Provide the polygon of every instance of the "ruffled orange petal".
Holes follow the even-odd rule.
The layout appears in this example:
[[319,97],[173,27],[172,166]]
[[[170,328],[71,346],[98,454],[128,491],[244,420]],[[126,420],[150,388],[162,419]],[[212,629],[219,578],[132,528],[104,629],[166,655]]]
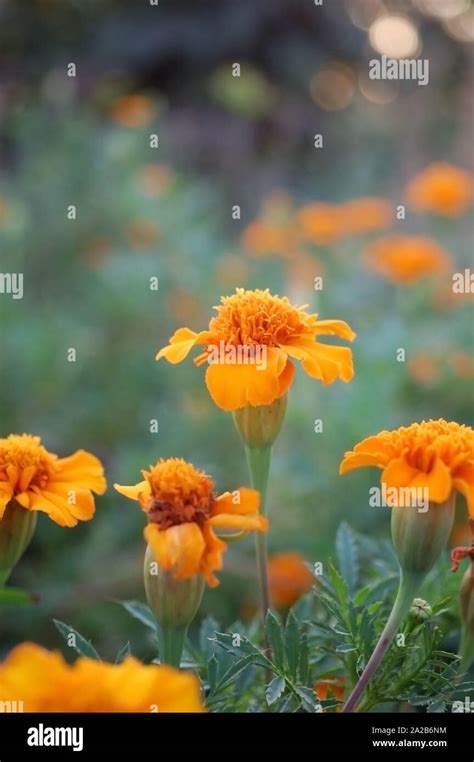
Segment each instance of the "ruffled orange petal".
[[99,459],[84,450],[78,450],[70,456],[56,460],[58,469],[54,474],[49,483],[70,483],[72,488],[80,488],[92,490],[100,495],[104,493],[107,487],[103,467]]
[[187,356],[193,347],[197,344],[210,344],[215,337],[208,331],[197,333],[185,327],[177,330],[170,339],[170,344],[160,350],[156,356],[157,361],[163,358],[167,359],[172,364],[177,364],[183,361]]
[[352,358],[352,351],[346,347],[332,346],[313,341],[304,337],[292,340],[291,344],[280,347],[290,356],[302,362],[303,368],[310,376],[319,380],[324,384],[331,384],[338,378],[348,383],[353,377],[354,373]]
[[113,485],[115,490],[126,497],[133,500],[139,500],[141,495],[145,500],[151,496],[151,489],[148,480],[144,480],[135,485],[127,486],[116,484]]
[[78,523],[76,518],[73,517],[66,500],[58,495],[51,493],[46,494],[44,491],[39,492],[33,491],[28,491],[29,501],[29,510],[45,512],[54,521],[61,526],[73,527]]
[[200,572],[200,563],[206,546],[202,532],[198,525],[192,522],[173,526],[163,531],[156,524],[150,523],[145,527],[144,532],[145,539],[152,547],[156,560],[165,571],[174,571],[177,578],[188,578]]
[[393,487],[397,488],[404,487],[428,489],[429,500],[436,503],[441,503],[447,500],[451,493],[453,488],[452,478],[449,470],[440,458],[436,458],[431,471],[427,473],[420,471],[409,464],[404,457],[393,460],[389,463],[382,474],[381,481],[386,484],[387,488]]
[[[251,513],[257,513],[260,505],[260,493],[253,489],[242,487],[232,493],[227,492],[219,496],[215,502],[212,511],[213,515],[224,513],[229,514],[237,514],[241,515]],[[238,502],[236,502],[236,492],[238,495]]]
[[217,537],[208,521],[203,526],[202,530],[206,548],[201,561],[200,570],[210,588],[218,586],[219,582],[213,572],[221,570],[223,566],[222,554],[227,551],[227,544]]
[[474,517],[474,461],[468,461],[457,468],[453,476],[453,487],[464,495],[466,499],[470,516]]
[[288,358],[285,367],[282,373],[278,377],[278,392],[277,399],[283,396],[288,390],[292,384],[294,379],[295,373],[295,366]]
[[0,482],[0,521],[3,516],[6,507],[11,499],[13,495],[13,488],[9,482]]
[[286,363],[286,355],[277,348],[268,348],[265,368],[257,363],[239,364],[232,364],[214,363],[210,364],[206,372],[206,383],[210,394],[214,402],[225,411],[232,411],[249,405],[254,406],[268,405],[281,396],[280,390],[279,377],[285,369]]
[[61,505],[65,506],[73,518],[83,520],[88,520],[92,518],[95,512],[95,505],[94,498],[90,490],[80,489],[74,489],[68,490],[62,485],[49,484],[47,491],[43,490],[41,491],[47,498],[53,502],[58,498],[65,501]]
[[324,320],[320,321],[317,321],[315,325],[315,335],[335,335],[352,342],[356,337],[356,333],[351,328],[345,321],[337,320]]
[[213,515],[207,522],[210,526],[222,529],[235,529],[249,531],[268,531],[268,518],[258,515],[245,515],[245,516],[227,513]]

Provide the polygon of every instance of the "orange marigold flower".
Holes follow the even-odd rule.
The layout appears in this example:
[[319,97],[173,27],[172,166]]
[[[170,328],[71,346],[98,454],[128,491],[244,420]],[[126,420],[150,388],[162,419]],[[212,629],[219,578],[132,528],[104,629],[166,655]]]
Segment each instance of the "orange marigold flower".
[[215,534],[214,529],[250,531],[267,531],[269,521],[258,514],[260,499],[259,493],[252,489],[242,488],[233,493],[227,492],[219,496],[214,495],[214,484],[210,477],[182,459],[173,458],[166,460],[161,459],[150,471],[143,471],[144,480],[133,486],[114,485],[116,490],[130,499],[137,500],[147,515],[148,524],[144,531],[145,538],[152,548],[158,563],[165,571],[173,572],[178,579],[185,579],[201,573],[212,588],[219,582],[212,572],[222,569],[222,555],[227,549],[227,544]]
[[156,106],[152,99],[142,95],[129,95],[118,98],[114,103],[111,110],[111,118],[122,127],[132,128],[143,127],[147,126],[152,120],[156,113]]
[[337,677],[325,679],[317,682],[314,686],[314,691],[320,701],[324,701],[332,697],[339,700],[342,700],[344,696],[345,686],[345,679],[342,675]]
[[382,230],[388,228],[392,223],[394,219],[394,207],[393,203],[385,199],[374,197],[364,197],[351,200],[343,204],[340,209],[344,223],[345,231],[347,235],[352,235],[369,233]]
[[398,285],[410,285],[427,276],[435,275],[446,271],[451,265],[451,256],[433,240],[429,237],[417,236],[390,235],[373,242],[366,250],[365,261],[371,269]]
[[319,202],[315,202],[304,206],[300,209],[297,215],[297,219],[301,226],[303,237],[311,242],[321,246],[328,246],[334,244],[344,236],[344,216],[339,205]]
[[248,406],[268,405],[285,394],[293,381],[295,369],[290,357],[300,361],[307,374],[327,385],[339,378],[348,383],[353,377],[352,351],[348,348],[328,345],[316,340],[321,335],[335,335],[352,342],[356,335],[346,322],[338,320],[318,321],[316,314],[308,314],[303,307],[294,307],[286,297],[273,296],[268,290],[245,290],[239,287],[233,295],[221,298],[221,304],[214,308],[218,314],[211,319],[208,330],[196,333],[188,328],[179,328],[171,338],[169,345],[160,350],[155,359],[165,358],[173,364],[183,361],[195,345],[206,345],[206,351],[194,360],[197,365],[209,362],[206,374],[206,384],[214,402],[224,410],[231,411]]
[[373,466],[383,469],[381,481],[388,488],[428,488],[429,500],[435,503],[443,503],[448,500],[454,491],[462,493],[466,498],[470,514],[474,516],[474,431],[470,427],[440,419],[414,423],[407,427],[402,427],[393,431],[385,431],[365,439],[354,447],[353,451],[346,452],[340,467],[340,473],[343,474],[360,467]]
[[441,162],[432,164],[413,178],[406,188],[406,195],[408,202],[417,212],[433,212],[448,217],[454,217],[460,215],[467,210],[472,201],[474,186],[472,175],[465,170],[446,163]]
[[121,664],[111,664],[84,657],[79,657],[73,665],[67,664],[60,652],[51,652],[33,643],[25,642],[14,648],[0,666],[0,701],[16,702],[22,705],[23,712],[70,712],[91,713],[114,712],[203,712],[199,680],[194,676],[165,665],[144,665],[132,656],[127,656]]
[[296,552],[283,552],[272,556],[269,560],[268,572],[271,601],[277,610],[286,610],[292,606],[311,589],[315,582],[315,578],[300,554]]
[[70,456],[61,458],[47,451],[41,443],[40,437],[27,434],[13,435],[0,439],[0,521],[9,502],[13,499],[27,511],[42,511],[48,514],[51,519],[63,526],[75,526],[79,520],[89,520],[93,515],[95,510],[94,499],[91,493],[103,494],[107,487],[102,465],[98,458],[80,449]]

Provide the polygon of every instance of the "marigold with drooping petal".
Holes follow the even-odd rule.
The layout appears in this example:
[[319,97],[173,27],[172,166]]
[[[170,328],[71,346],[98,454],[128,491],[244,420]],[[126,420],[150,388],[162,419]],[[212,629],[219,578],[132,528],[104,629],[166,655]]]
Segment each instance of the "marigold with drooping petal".
[[113,485],[119,493],[138,502],[147,515],[148,523],[144,531],[144,537],[152,548],[158,564],[167,572],[173,572],[178,579],[186,579],[200,573],[212,588],[219,584],[213,572],[223,568],[222,555],[227,549],[227,544],[215,534],[215,529],[246,531],[267,531],[269,521],[258,513],[260,498],[259,493],[253,489],[241,488],[232,493],[227,492],[219,496],[214,494],[214,484],[210,477],[182,459],[173,458],[166,460],[162,459],[148,471],[143,471],[144,480],[133,486]]
[[[268,406],[287,392],[293,381],[295,368],[290,358],[299,360],[307,374],[325,384],[332,384],[337,378],[349,383],[354,374],[351,349],[344,347],[334,346],[319,342],[318,337],[322,335],[335,335],[351,342],[356,335],[346,322],[339,320],[318,320],[318,315],[307,313],[303,307],[294,307],[286,297],[273,296],[268,290],[245,290],[239,287],[233,295],[221,298],[221,304],[216,307],[217,315],[211,319],[208,330],[196,333],[188,328],[181,328],[171,337],[169,345],[160,350],[156,357],[157,361],[164,358],[174,365],[183,361],[195,345],[206,345],[206,350],[193,361],[198,365],[211,361],[206,372],[206,383],[212,399],[222,410],[233,411],[248,406]],[[215,351],[221,348],[265,349],[265,362],[216,362],[211,360]]]
[[27,434],[13,435],[0,439],[0,522],[9,503],[12,499],[27,511],[42,511],[58,524],[70,527],[75,526],[79,520],[88,520],[94,515],[95,507],[92,491],[100,495],[104,493],[107,487],[102,464],[97,457],[80,449],[68,457],[60,458],[55,454],[48,452],[41,442],[40,437]]
[[412,179],[406,188],[406,195],[409,205],[418,212],[432,212],[447,217],[457,217],[466,211],[472,202],[474,189],[473,177],[469,172],[445,162],[438,162],[430,165]]
[[446,503],[454,492],[460,492],[466,499],[470,515],[474,515],[474,430],[468,426],[440,419],[416,423],[391,431],[383,431],[376,435],[368,437],[355,446],[354,450],[346,452],[340,467],[340,473],[344,474],[359,467],[374,466],[383,469],[381,481],[388,488],[413,488],[428,489],[430,503]]
[[141,712],[157,712],[161,713],[178,712],[204,712],[199,681],[195,676],[165,665],[143,664],[132,656],[128,656],[119,664],[111,664],[84,657],[79,657],[73,665],[67,664],[60,652],[51,652],[33,643],[26,642],[15,647],[0,666],[0,702],[14,702],[21,705],[24,712],[62,712],[93,713],[114,712],[118,713]]

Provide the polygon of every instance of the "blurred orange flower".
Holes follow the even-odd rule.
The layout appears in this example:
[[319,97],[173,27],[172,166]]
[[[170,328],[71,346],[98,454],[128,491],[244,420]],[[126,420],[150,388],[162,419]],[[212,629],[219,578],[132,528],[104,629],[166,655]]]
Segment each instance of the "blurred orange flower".
[[153,550],[157,562],[166,572],[173,572],[177,579],[186,579],[201,573],[210,587],[215,587],[219,583],[213,572],[223,568],[222,555],[227,549],[226,543],[215,534],[214,529],[250,531],[267,531],[269,521],[258,514],[260,495],[255,490],[244,488],[218,496],[214,495],[214,484],[208,475],[181,459],[173,458],[166,460],[162,459],[148,471],[141,471],[145,479],[134,486],[113,485],[119,493],[138,502],[147,515],[148,523],[144,531],[144,537]]
[[275,255],[287,257],[291,255],[298,241],[298,232],[292,224],[273,221],[269,221],[262,219],[257,219],[250,224],[245,230],[242,237],[243,246],[251,253],[255,256],[268,256]]
[[244,407],[268,405],[285,394],[293,382],[295,368],[289,357],[301,362],[304,370],[312,377],[327,385],[339,378],[348,383],[354,375],[351,350],[345,347],[333,346],[317,341],[320,335],[335,335],[349,341],[355,339],[355,334],[346,322],[338,320],[318,321],[318,315],[305,312],[303,307],[295,307],[288,300],[258,289],[252,291],[238,288],[233,295],[221,298],[221,304],[215,308],[217,315],[210,320],[208,331],[196,333],[188,328],[181,328],[170,338],[170,344],[159,351],[156,360],[164,358],[173,364],[181,363],[196,345],[205,345],[207,349],[194,360],[197,365],[207,363],[206,384],[213,400],[222,410],[233,411]]
[[367,248],[364,259],[370,269],[398,285],[410,285],[425,277],[445,272],[451,265],[451,256],[430,237],[398,235],[393,234],[375,241]]
[[113,104],[110,113],[111,118],[118,124],[123,127],[131,128],[144,127],[150,123],[156,114],[156,105],[151,98],[141,95],[129,95],[118,98]]
[[[332,697],[336,699],[342,700],[344,696],[345,686],[345,679],[342,675],[337,677],[325,679],[317,682],[314,686],[314,691],[320,701],[324,701]],[[339,707],[337,711],[340,711]]]
[[141,168],[138,172],[137,177],[138,186],[144,195],[153,198],[160,196],[167,191],[174,179],[174,174],[171,168],[164,164],[152,163],[148,163]]
[[393,203],[385,199],[374,197],[364,197],[351,200],[343,204],[340,208],[346,235],[353,235],[369,233],[382,230],[388,228],[394,220],[394,207]]
[[302,237],[312,243],[322,246],[329,246],[335,243],[344,236],[344,216],[339,205],[317,202],[302,206],[297,215],[297,220],[301,226],[302,230]]
[[102,465],[98,458],[80,449],[70,456],[61,458],[47,451],[41,443],[40,437],[26,434],[20,435],[11,435],[0,440],[0,521],[8,504],[13,499],[23,508],[28,511],[43,511],[57,524],[70,527],[75,526],[79,520],[89,520],[94,515],[95,507],[92,491],[100,495],[104,493],[107,487]]
[[424,385],[431,385],[439,378],[440,370],[440,359],[428,353],[420,353],[409,360],[408,365],[409,373],[413,380]]
[[156,243],[160,236],[159,226],[153,220],[146,218],[134,219],[128,226],[125,232],[128,240],[132,248],[139,249],[151,249]]
[[407,201],[412,208],[419,212],[433,212],[448,217],[458,216],[467,210],[472,201],[474,186],[472,175],[465,170],[446,163],[441,162],[432,164],[413,178],[407,187],[406,192]]
[[277,610],[286,610],[292,606],[311,589],[315,582],[314,576],[300,554],[296,552],[284,552],[270,556],[268,567],[268,573],[271,601]]
[[430,502],[443,503],[448,500],[454,490],[465,496],[470,514],[474,516],[474,431],[470,427],[440,419],[416,423],[391,431],[385,431],[365,439],[354,447],[353,451],[346,452],[340,467],[340,473],[344,474],[354,469],[369,466],[375,466],[382,469],[381,481],[388,488],[428,488]]
[[463,350],[459,350],[452,355],[451,360],[451,364],[454,374],[460,378],[465,379],[474,376],[474,356]]
[[73,665],[67,664],[60,652],[47,650],[33,643],[26,642],[15,647],[0,666],[0,701],[21,703],[23,712],[75,712],[79,713],[126,712],[204,712],[199,681],[195,676],[164,665],[144,665],[132,656],[127,656],[121,664],[111,664],[80,656]]

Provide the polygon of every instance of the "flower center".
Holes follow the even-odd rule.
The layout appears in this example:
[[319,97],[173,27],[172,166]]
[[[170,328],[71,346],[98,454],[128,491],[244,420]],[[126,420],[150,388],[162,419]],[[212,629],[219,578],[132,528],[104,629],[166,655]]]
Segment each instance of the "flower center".
[[[14,487],[18,487],[22,490],[31,484],[40,488],[44,488],[56,469],[57,456],[48,452],[41,444],[40,437],[25,434],[21,435],[11,435],[6,438],[0,439],[0,481],[10,481]],[[28,484],[22,484],[22,477],[27,470]]]
[[149,522],[158,524],[161,530],[184,523],[192,522],[202,525],[210,516],[215,500],[213,489],[214,485],[211,479],[203,472],[181,459],[161,460],[150,472],[144,472],[145,477],[149,483],[152,494],[146,506]]
[[444,462],[452,467],[456,464],[458,465],[474,457],[474,439],[472,430],[466,426],[440,419],[436,421],[425,421],[421,423],[415,423],[408,427],[403,427],[393,433],[392,443],[396,453],[405,454],[409,463],[414,467],[427,473],[431,470],[436,457],[440,457]]
[[214,308],[217,312],[216,316],[210,320],[209,330],[228,344],[239,345],[249,345],[258,344],[270,346],[276,346],[284,344],[293,336],[309,332],[314,326],[316,322],[316,315],[310,315],[305,312],[303,307],[294,307],[286,297],[280,297],[271,295],[268,290],[260,290],[250,291],[239,288],[236,293],[228,297],[223,297],[220,305]]

